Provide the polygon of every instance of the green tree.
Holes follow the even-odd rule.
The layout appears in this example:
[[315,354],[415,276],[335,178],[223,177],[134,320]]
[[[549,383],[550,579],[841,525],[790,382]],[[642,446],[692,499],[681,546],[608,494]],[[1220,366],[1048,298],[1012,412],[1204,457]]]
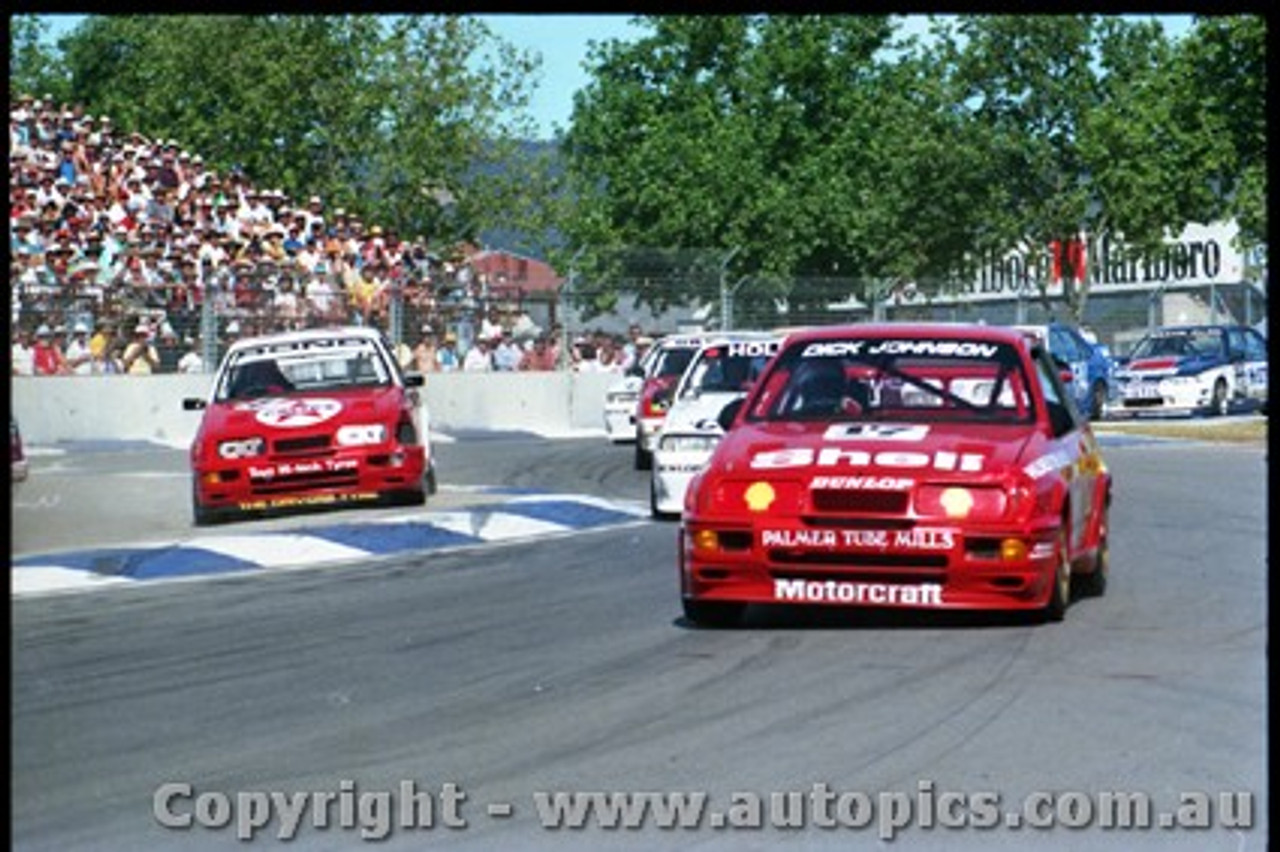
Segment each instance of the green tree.
[[1176,121],[1192,126],[1200,138],[1221,143],[1212,149],[1213,156],[1201,158],[1184,157],[1187,176],[1215,188],[1212,198],[1197,195],[1179,210],[1180,218],[1193,222],[1228,216],[1238,219],[1242,240],[1247,246],[1267,243],[1267,135],[1266,90],[1268,83],[1266,47],[1266,20],[1258,14],[1198,17],[1192,31],[1180,47],[1170,74],[1186,82],[1179,90]]
[[777,293],[792,300],[826,300],[835,293],[788,290],[786,282],[796,273],[828,277],[843,262],[842,275],[857,275],[858,215],[872,167],[874,130],[864,120],[873,99],[876,53],[887,45],[893,30],[887,18],[867,16],[666,16],[640,19],[653,33],[630,43],[613,42],[596,46],[590,58],[595,81],[576,96],[572,125],[564,139],[563,154],[576,209],[565,230],[572,245],[589,247],[593,253],[635,247],[703,249],[700,262],[680,279],[689,285],[683,293],[672,293],[668,280],[611,272],[639,283],[641,302],[659,307],[670,301],[716,301],[720,279],[714,265],[734,248],[733,270],[752,270],[763,281],[776,281]]
[[49,94],[57,103],[68,99],[68,86],[56,53],[46,42],[49,26],[36,15],[15,15],[10,17],[10,64],[9,93],[11,103],[17,95],[28,94],[38,98]]
[[[930,39],[894,39],[894,20],[869,16],[674,16],[642,19],[652,33],[632,42],[598,45],[591,55],[592,84],[579,94],[563,151],[576,208],[564,226],[569,244],[616,256],[624,246],[703,248],[721,256],[735,247],[734,274],[747,270],[769,286],[760,294],[818,306],[843,291],[870,300],[907,281],[931,292],[971,280],[980,259],[1016,251],[1034,256],[1032,284],[1047,292],[1050,245],[1101,233],[1117,235],[1141,250],[1188,223],[1235,214],[1248,234],[1265,237],[1264,29],[1257,18],[1207,19],[1186,42],[1173,44],[1154,20],[1086,15],[983,15],[935,19]],[[656,305],[681,297],[714,302],[718,276],[691,276],[682,295],[642,283],[641,301]],[[1075,286],[1072,254],[1063,252],[1066,311],[1079,318],[1086,307],[1090,281]],[[599,281],[627,277],[616,265],[594,271]]]

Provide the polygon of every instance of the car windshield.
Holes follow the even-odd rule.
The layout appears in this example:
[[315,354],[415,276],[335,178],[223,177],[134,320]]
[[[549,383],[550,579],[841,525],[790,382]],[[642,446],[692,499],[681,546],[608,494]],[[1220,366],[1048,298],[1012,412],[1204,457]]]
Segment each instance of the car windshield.
[[719,344],[702,349],[693,362],[681,387],[680,398],[689,398],[705,393],[725,393],[746,391],[759,376],[777,348],[776,341],[752,341]]
[[216,397],[219,401],[248,399],[270,395],[389,386],[392,382],[391,368],[372,341],[359,338],[266,343],[246,348],[230,355],[219,382]]
[[1033,421],[1034,409],[1021,354],[1009,344],[984,340],[913,338],[849,338],[794,343],[780,355],[751,404],[747,419],[761,421],[908,420],[1026,423]]
[[1156,357],[1178,357],[1208,355],[1219,355],[1223,350],[1223,336],[1217,329],[1198,329],[1161,332],[1149,335],[1140,341],[1131,354],[1131,358],[1136,359]]
[[654,377],[665,377],[682,375],[698,350],[694,347],[679,346],[665,348],[658,354],[657,359],[649,376]]

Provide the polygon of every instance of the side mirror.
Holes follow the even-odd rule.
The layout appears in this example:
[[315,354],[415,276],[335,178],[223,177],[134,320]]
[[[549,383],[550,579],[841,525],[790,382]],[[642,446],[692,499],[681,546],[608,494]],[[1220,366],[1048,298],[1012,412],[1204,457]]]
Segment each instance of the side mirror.
[[745,397],[741,397],[726,404],[721,410],[717,416],[717,422],[723,431],[727,433],[732,425],[735,421],[741,409],[745,402]]
[[404,375],[404,382],[406,387],[420,387],[424,385],[425,381],[423,374],[416,372],[409,372]]
[[638,365],[636,365],[628,369],[625,374],[632,377],[643,378],[644,372],[642,368]]
[[202,398],[184,398],[182,401],[183,410],[190,411],[202,410],[206,408],[206,400]]

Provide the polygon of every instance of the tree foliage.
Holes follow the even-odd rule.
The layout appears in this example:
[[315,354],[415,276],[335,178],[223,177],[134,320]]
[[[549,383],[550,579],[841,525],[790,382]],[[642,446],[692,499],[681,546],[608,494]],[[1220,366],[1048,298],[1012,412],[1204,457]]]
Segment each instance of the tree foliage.
[[115,15],[90,17],[61,43],[72,99],[90,111],[108,114],[120,125],[153,138],[173,138],[220,169],[241,168],[259,185],[280,186],[294,196],[318,195],[371,221],[443,242],[471,239],[483,228],[521,206],[521,198],[541,191],[531,177],[513,170],[514,150],[528,130],[527,108],[539,58],[499,40],[475,17],[451,15],[382,17],[367,15]]
[[[1087,15],[979,15],[937,19],[930,38],[898,39],[894,20],[879,16],[781,16],[673,16],[641,19],[652,33],[633,42],[597,45],[590,58],[594,82],[577,96],[563,151],[577,208],[565,228],[570,243],[596,252],[631,245],[740,249],[733,267],[756,272],[790,300],[803,299],[786,281],[840,279],[868,300],[904,280],[930,290],[970,275],[976,258],[1108,232],[1142,247],[1189,223],[1236,214],[1254,239],[1265,238],[1264,27],[1255,19],[1203,20],[1183,43],[1173,45],[1154,21]],[[1082,315],[1089,288],[1066,283],[1069,310]],[[686,291],[689,298],[715,300],[706,286]],[[640,294],[648,303],[671,297],[656,291]]]

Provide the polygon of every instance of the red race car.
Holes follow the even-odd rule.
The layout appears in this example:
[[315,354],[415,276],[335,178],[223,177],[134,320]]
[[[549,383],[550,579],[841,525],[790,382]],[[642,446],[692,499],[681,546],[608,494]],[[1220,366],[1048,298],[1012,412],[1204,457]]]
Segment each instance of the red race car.
[[662,338],[655,345],[653,357],[647,360],[647,369],[639,392],[634,420],[636,430],[634,464],[636,470],[650,470],[660,431],[676,388],[684,372],[708,337],[696,334],[674,334]]
[[420,505],[436,488],[435,471],[419,388],[424,382],[421,374],[402,372],[381,332],[367,327],[346,327],[282,333],[236,341],[228,350],[218,370],[209,399],[184,399],[184,409],[205,411],[190,450],[193,477],[192,512],[197,526],[229,516],[272,509],[389,500]]
[[737,623],[749,604],[796,604],[943,609],[1036,611],[1049,620],[1061,620],[1074,593],[1097,596],[1105,590],[1111,478],[1089,425],[1068,401],[1062,365],[1016,330],[976,325],[887,323],[809,329],[793,334],[745,399],[727,405],[719,419],[728,432],[686,494],[679,540],[680,583],[685,617],[695,623],[724,626]]

